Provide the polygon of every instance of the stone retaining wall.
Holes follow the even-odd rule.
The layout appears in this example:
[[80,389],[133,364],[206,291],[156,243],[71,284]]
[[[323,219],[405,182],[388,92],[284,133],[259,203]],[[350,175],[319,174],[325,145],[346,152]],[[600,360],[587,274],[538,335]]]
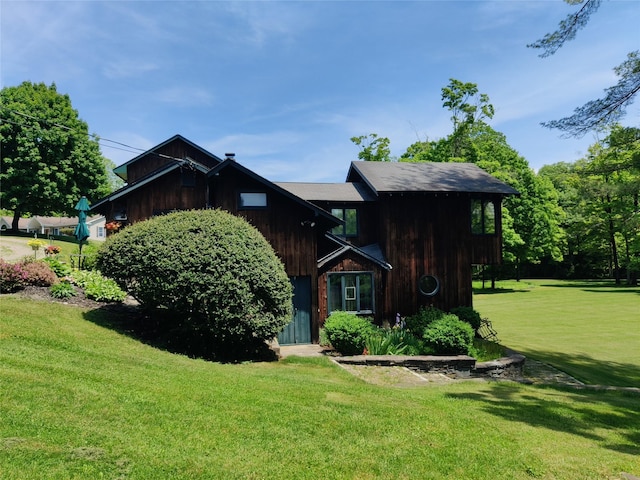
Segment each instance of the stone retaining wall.
[[516,379],[522,377],[525,360],[524,356],[513,352],[510,356],[487,362],[477,362],[474,358],[465,355],[451,356],[424,356],[364,355],[345,357],[334,357],[336,361],[343,364],[377,366],[402,366],[417,372],[434,373],[440,373],[456,378],[479,377],[487,377],[499,379]]

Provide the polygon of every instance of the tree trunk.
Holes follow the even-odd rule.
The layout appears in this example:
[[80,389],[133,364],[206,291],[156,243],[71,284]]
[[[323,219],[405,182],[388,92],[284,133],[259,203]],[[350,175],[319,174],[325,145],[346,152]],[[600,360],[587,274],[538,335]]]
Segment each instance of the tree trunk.
[[11,230],[17,233],[19,230],[19,220],[22,212],[16,209],[13,216]]
[[615,277],[615,282],[617,286],[621,283],[620,274],[620,270],[617,247],[615,239],[615,229],[612,212],[611,205],[611,199],[609,195],[606,195],[606,202],[605,212],[607,213],[608,221],[607,220],[608,228],[608,232],[611,255],[613,265],[613,269]]

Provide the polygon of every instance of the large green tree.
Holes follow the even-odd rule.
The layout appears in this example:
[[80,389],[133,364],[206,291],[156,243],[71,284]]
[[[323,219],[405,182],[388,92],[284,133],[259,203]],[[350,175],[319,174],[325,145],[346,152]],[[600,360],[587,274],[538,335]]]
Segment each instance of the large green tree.
[[460,161],[474,163],[484,170],[517,189],[522,195],[507,198],[504,203],[503,236],[505,261],[519,266],[524,263],[538,263],[545,259],[555,261],[562,260],[564,233],[561,227],[563,213],[558,204],[557,193],[551,182],[536,175],[525,159],[509,146],[505,135],[493,129],[484,121],[493,117],[494,108],[487,95],[479,92],[476,84],[451,79],[449,84],[442,89],[443,106],[451,112],[453,131],[449,136],[435,141],[416,142],[400,157],[400,161],[435,161],[439,162]]
[[[626,60],[613,69],[618,77],[618,82],[605,90],[605,95],[601,98],[588,102],[584,105],[575,109],[573,115],[564,118],[542,123],[546,127],[558,129],[565,132],[569,136],[580,137],[592,130],[598,130],[615,124],[625,113],[626,107],[632,103],[635,97],[640,90],[640,51],[637,50],[629,53]],[[603,0],[565,0],[565,2],[576,6],[577,10],[562,20],[556,30],[546,35],[541,39],[527,46],[541,50],[540,57],[547,57],[557,52],[566,42],[574,39],[578,31],[587,25],[592,14],[596,12]]]
[[69,96],[58,93],[55,84],[47,86],[43,83],[25,82],[18,86],[3,88],[0,92],[0,122],[1,157],[0,180],[2,187],[0,194],[1,206],[14,212],[12,229],[17,229],[18,218],[25,213],[42,215],[75,214],[73,207],[83,194],[91,201],[102,197],[111,192],[105,167],[108,161],[101,156],[98,140],[89,135],[87,124],[79,118],[78,113],[72,106]]
[[623,270],[626,274],[628,283],[635,284],[640,270],[640,165],[640,129],[614,126],[606,138],[590,147],[588,155],[572,164],[563,163],[546,166],[541,169],[540,175],[552,181],[560,193],[560,201],[566,213],[566,229],[568,240],[568,259],[576,274],[596,275],[605,273],[614,276],[620,283]]

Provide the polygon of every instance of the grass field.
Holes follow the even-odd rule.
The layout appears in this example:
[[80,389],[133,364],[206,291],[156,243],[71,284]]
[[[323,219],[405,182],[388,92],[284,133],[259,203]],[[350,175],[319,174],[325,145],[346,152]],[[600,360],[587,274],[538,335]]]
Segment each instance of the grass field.
[[496,292],[488,294],[478,290],[474,298],[474,307],[484,316],[491,320],[503,344],[519,351],[528,356],[553,365],[586,383],[592,384],[640,387],[640,287],[617,286],[611,281],[574,281],[528,280],[519,282],[498,282]]
[[58,479],[442,479],[622,479],[622,472],[640,475],[640,395],[628,392],[576,390],[505,383],[464,382],[438,387],[404,388],[381,387],[364,383],[323,358],[292,358],[281,362],[227,365],[195,360],[159,350],[105,327],[114,314],[107,309],[86,311],[76,307],[5,296],[0,297],[0,476],[3,480]]

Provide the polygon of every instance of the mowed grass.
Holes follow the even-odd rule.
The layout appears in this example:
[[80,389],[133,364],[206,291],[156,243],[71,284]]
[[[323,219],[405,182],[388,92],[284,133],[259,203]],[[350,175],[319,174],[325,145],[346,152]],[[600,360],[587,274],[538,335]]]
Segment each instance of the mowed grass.
[[503,344],[533,358],[549,363],[588,384],[640,387],[640,287],[617,286],[611,281],[573,281],[527,280],[519,282],[498,282],[496,292],[476,290],[474,306],[483,316],[491,320]]
[[107,309],[88,311],[67,305],[36,302],[5,295],[0,298],[0,477],[4,479],[332,479],[620,479],[622,471],[640,475],[640,395],[627,392],[598,392],[505,383],[464,382],[438,387],[399,388],[375,386],[360,381],[325,358],[294,358],[279,362],[227,365],[195,360],[156,349],[106,327],[115,314]]

